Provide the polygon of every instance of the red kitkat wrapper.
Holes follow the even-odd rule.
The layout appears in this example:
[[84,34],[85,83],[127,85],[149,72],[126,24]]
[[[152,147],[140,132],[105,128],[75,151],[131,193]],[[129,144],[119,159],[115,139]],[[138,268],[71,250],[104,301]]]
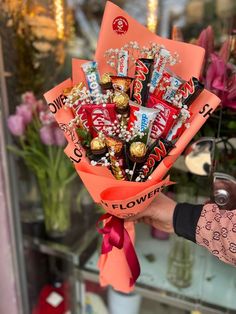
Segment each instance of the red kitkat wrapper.
[[72,108],[72,109],[76,118],[78,115],[80,118],[80,120],[85,129],[88,129],[89,128],[87,114],[85,110],[85,105],[74,105]]
[[154,108],[159,110],[159,112],[153,124],[150,137],[152,141],[153,141],[161,137],[164,138],[166,137],[168,133],[175,121],[175,117],[179,114],[180,109],[171,105],[168,103],[158,99],[154,96],[152,94],[149,98],[147,106],[149,108]]
[[102,104],[95,105],[93,104],[89,105],[85,105],[83,106],[86,112],[88,120],[88,125],[91,133],[93,137],[97,136],[100,131],[104,130],[104,129],[113,125],[116,118],[115,104],[111,103],[112,104],[106,104],[105,106]]

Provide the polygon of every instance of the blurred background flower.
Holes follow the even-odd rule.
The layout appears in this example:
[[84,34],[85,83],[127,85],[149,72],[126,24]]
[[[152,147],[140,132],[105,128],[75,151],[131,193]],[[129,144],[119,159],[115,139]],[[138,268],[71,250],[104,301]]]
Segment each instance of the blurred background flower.
[[235,48],[233,44],[233,40],[232,36],[226,39],[218,49],[215,48],[214,37],[213,27],[209,26],[201,32],[196,43],[206,50],[204,68],[202,74],[202,80],[204,81],[206,88],[214,92],[220,98],[222,102],[222,106],[229,108],[232,110],[236,110],[236,67],[233,53]]
[[68,199],[65,193],[68,195],[67,188],[76,176],[72,165],[64,153],[64,149],[66,142],[63,132],[59,128],[52,114],[41,100],[37,100],[33,92],[26,92],[21,97],[22,103],[16,107],[16,112],[8,117],[7,124],[10,131],[15,138],[15,145],[9,147],[9,150],[23,159],[29,170],[32,171],[36,178],[41,196],[42,204],[44,210],[46,227],[48,232],[55,231],[58,233],[68,230],[70,222]]

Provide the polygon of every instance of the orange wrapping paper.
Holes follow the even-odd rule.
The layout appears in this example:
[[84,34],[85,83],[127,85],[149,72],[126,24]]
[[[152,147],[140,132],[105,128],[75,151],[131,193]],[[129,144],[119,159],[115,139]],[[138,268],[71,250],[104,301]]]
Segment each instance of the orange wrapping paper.
[[[120,218],[124,218],[131,214],[136,214],[146,208],[152,201],[162,187],[171,184],[169,178],[163,179],[165,175],[193,137],[205,122],[210,115],[220,103],[220,99],[205,89],[190,107],[191,117],[190,128],[186,129],[177,142],[175,147],[156,169],[152,175],[152,179],[145,182],[137,182],[117,181],[106,167],[91,166],[85,156],[85,152],[78,142],[78,138],[76,133],[68,127],[68,123],[73,116],[71,109],[64,109],[61,96],[65,88],[78,83],[86,80],[80,66],[87,61],[85,60],[72,59],[72,81],[69,79],[49,91],[44,95],[50,109],[55,115],[56,120],[64,131],[68,142],[65,152],[74,164],[76,170],[91,195],[96,203],[100,203],[107,212]],[[96,52],[95,58],[98,62],[100,74],[107,72],[112,72],[112,70],[106,63],[104,56],[104,52],[110,48],[119,48],[130,41],[136,41],[142,46],[147,45],[151,42],[156,42],[163,45],[172,52],[178,52],[181,62],[173,67],[173,71],[182,78],[186,80],[193,76],[198,77],[200,73],[205,51],[200,47],[159,37],[149,31],[117,6],[108,1],[105,10]],[[129,292],[133,290],[134,286],[130,284],[131,273],[123,249],[118,249],[115,247],[107,254],[102,254],[99,260],[100,276],[100,282],[102,286],[110,284],[115,289],[125,292]],[[134,243],[134,228],[133,223],[125,223],[125,227],[128,232],[131,239]],[[129,76],[133,76],[134,69],[130,69]],[[117,24],[119,20],[123,21],[123,25]]]

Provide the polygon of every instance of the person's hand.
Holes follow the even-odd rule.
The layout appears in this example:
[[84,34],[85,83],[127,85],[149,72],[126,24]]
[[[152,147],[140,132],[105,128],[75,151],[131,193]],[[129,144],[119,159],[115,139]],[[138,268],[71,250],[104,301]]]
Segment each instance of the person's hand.
[[143,222],[161,230],[170,233],[174,232],[173,223],[173,215],[176,204],[176,202],[168,197],[161,193],[158,194],[158,195],[153,201],[145,210],[134,216],[126,220],[129,221],[134,221]]

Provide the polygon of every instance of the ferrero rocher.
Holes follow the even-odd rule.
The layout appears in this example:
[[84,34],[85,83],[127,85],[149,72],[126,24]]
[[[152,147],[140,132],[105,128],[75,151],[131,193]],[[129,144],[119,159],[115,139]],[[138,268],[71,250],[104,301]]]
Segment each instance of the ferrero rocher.
[[146,145],[142,142],[133,142],[130,146],[129,153],[130,151],[130,159],[135,162],[142,162],[146,159],[145,158],[147,151]]
[[102,138],[98,137],[96,137],[92,139],[90,143],[91,152],[95,155],[97,155],[104,154],[106,151],[106,146],[105,142]]
[[113,90],[111,79],[112,73],[104,73],[102,76],[100,81],[100,85],[103,91],[105,92],[107,90]]
[[115,103],[116,107],[116,111],[121,114],[124,113],[126,113],[129,109],[129,96],[124,92],[122,92],[116,91],[113,98],[113,102]]
[[102,84],[106,84],[111,82],[111,78],[112,74],[110,73],[104,73],[101,77],[101,82]]

